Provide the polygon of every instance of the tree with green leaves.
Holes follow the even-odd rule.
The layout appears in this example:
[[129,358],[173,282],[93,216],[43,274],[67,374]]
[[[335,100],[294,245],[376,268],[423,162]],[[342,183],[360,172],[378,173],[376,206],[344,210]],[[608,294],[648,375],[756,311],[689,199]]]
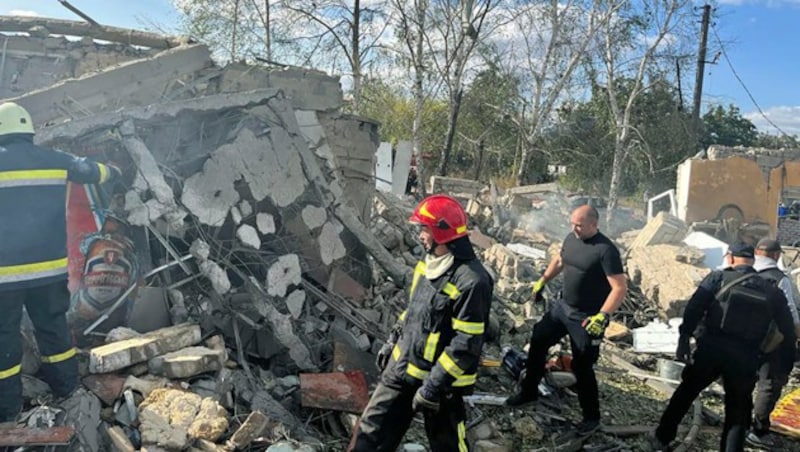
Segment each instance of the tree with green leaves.
[[758,131],[754,124],[749,120],[741,115],[739,108],[732,104],[725,108],[720,105],[714,105],[703,115],[702,119],[703,133],[701,143],[704,149],[711,145],[715,144],[729,146],[753,146],[758,138]]

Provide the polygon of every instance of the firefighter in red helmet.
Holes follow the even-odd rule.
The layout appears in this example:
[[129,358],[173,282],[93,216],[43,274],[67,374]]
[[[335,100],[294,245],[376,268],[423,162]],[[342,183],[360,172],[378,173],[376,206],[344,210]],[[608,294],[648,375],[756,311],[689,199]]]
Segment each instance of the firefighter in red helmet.
[[493,281],[475,255],[467,234],[467,215],[456,199],[443,195],[434,195],[423,199],[408,221],[419,226],[419,239],[427,253],[417,265],[409,291],[409,306],[401,314],[386,343],[378,354],[377,365],[382,372],[380,381],[363,413],[348,451],[396,451],[416,412],[421,412],[432,451],[467,451],[464,422],[466,414],[462,396],[471,392],[476,381],[477,371],[492,295]]

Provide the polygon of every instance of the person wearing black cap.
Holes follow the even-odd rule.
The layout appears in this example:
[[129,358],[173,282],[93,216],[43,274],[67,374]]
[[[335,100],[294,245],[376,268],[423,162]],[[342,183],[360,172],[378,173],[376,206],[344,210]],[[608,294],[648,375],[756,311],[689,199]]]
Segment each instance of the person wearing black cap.
[[[722,375],[725,393],[725,421],[720,441],[720,451],[742,451],[751,416],[753,391],[763,343],[773,321],[793,349],[796,338],[786,298],[783,293],[772,284],[759,276],[753,267],[755,250],[752,245],[739,242],[731,245],[725,257],[728,268],[711,272],[699,285],[685,308],[676,355],[678,360],[686,363],[681,382],[673,394],[650,440],[651,450],[667,450],[676,435],[679,423],[699,393]],[[697,341],[696,349],[692,355],[690,339],[693,335]]]
[[[780,397],[783,388],[786,384],[794,364],[794,345],[784,341],[779,348],[765,356],[758,372],[757,392],[754,401],[752,430],[747,434],[746,441],[750,446],[768,448],[774,445],[768,435],[770,428],[769,416]],[[784,272],[778,267],[777,263],[782,251],[780,244],[777,240],[765,238],[759,241],[756,247],[754,269],[764,278],[783,292],[787,300],[796,334],[800,328],[800,321],[794,300],[791,282]]]

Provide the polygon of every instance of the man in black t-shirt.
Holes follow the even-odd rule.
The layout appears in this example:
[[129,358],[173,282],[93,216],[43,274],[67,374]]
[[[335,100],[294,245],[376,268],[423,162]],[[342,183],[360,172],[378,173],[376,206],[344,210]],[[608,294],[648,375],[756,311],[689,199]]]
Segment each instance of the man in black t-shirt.
[[560,255],[553,258],[546,271],[534,285],[534,300],[547,282],[563,272],[564,276],[563,298],[552,304],[550,309],[534,327],[531,338],[525,378],[521,382],[518,391],[506,400],[506,406],[517,407],[535,401],[538,397],[538,385],[544,374],[548,350],[565,336],[569,334],[573,356],[572,367],[577,381],[576,386],[583,417],[577,428],[578,435],[589,435],[600,427],[600,415],[597,383],[593,367],[599,356],[599,347],[611,315],[626,297],[627,285],[618,249],[598,228],[599,214],[593,206],[585,205],[574,209],[570,219],[572,232],[565,238]]

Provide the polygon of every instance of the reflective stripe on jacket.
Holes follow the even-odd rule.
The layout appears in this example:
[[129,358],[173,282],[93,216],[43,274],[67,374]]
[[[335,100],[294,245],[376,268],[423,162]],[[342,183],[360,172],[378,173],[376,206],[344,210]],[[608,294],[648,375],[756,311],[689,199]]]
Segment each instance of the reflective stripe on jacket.
[[112,178],[115,173],[109,167],[65,153],[39,147],[33,144],[31,135],[17,134],[0,137],[0,211],[4,217],[0,227],[0,291],[41,285],[66,278],[67,268],[66,229],[66,210],[67,182],[86,183],[102,183]]
[[400,316],[402,330],[392,354],[392,359],[383,374],[384,384],[416,384],[427,379],[435,386],[446,390],[453,389],[470,391],[476,381],[478,365],[491,301],[493,282],[479,261],[474,259],[466,261],[456,261],[451,269],[437,279],[430,281],[425,277],[425,262],[418,262],[409,294],[409,306]]

